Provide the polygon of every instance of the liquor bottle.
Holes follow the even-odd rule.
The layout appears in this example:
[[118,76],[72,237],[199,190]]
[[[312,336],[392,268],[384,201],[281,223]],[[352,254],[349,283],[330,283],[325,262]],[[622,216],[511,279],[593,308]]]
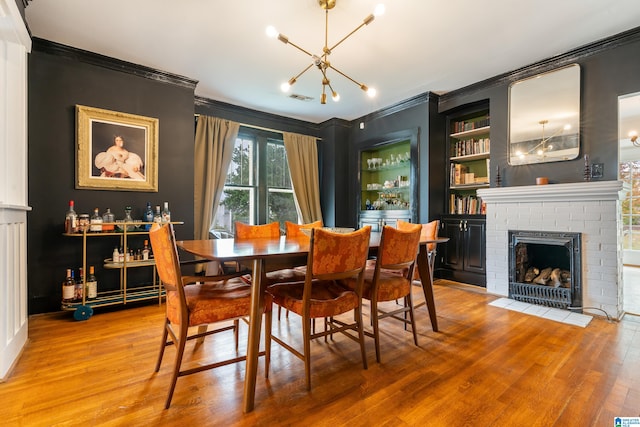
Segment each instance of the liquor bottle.
[[165,200],[164,205],[162,212],[162,222],[165,223],[169,223],[171,220],[171,214],[169,210],[168,204]]
[[69,205],[69,209],[66,214],[65,219],[65,233],[78,233],[78,217],[74,209],[74,201],[70,199]]
[[111,212],[110,208],[107,208],[107,210],[103,215],[102,217],[103,221],[102,230],[105,231],[113,231],[115,227],[114,222],[115,224],[115,215]]
[[155,211],[153,219],[154,224],[155,223],[162,223],[162,217],[159,204],[155,206]]
[[66,277],[62,284],[62,303],[70,303],[74,302],[75,296],[75,281],[72,276],[72,269],[67,269],[66,273]]
[[148,243],[148,240],[144,240],[144,245],[142,251],[142,260],[147,261],[145,260],[149,260],[150,251]]
[[115,262],[120,262],[120,253],[118,249],[118,247],[115,247],[113,251],[112,258],[112,262],[117,263]]
[[94,271],[94,266],[90,266],[89,270],[89,274],[87,278],[86,289],[86,296],[88,300],[94,300],[97,296],[97,282]]
[[127,231],[134,231],[136,226],[133,223],[133,219],[131,215],[132,210],[131,206],[127,206],[123,209],[125,210],[124,222],[127,223],[126,227]]
[[99,209],[95,208],[92,216],[90,220],[90,231],[93,232],[102,232],[103,228],[103,219],[101,215],[99,213]]
[[[145,222],[150,223],[154,222],[154,214],[150,202],[147,202],[146,208],[143,220]],[[145,224],[145,230],[150,230],[152,224]]]
[[[75,300],[78,302],[82,302],[83,298],[84,284],[83,274],[83,270],[84,269],[80,268],[78,277],[75,281]],[[73,270],[72,272],[72,278],[73,276]]]

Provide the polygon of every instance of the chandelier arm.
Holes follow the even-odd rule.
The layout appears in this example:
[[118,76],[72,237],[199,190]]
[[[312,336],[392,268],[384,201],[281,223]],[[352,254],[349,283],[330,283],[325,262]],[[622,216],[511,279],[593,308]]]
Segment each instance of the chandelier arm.
[[328,36],[329,16],[329,8],[325,9],[325,41],[323,51],[323,60],[325,60],[326,62],[327,56],[330,51],[328,48]]
[[[550,140],[564,132],[564,128],[560,128],[560,129],[550,136],[546,138],[543,137],[543,138],[538,144],[528,151],[528,155],[534,151],[539,147],[544,145],[545,144]],[[543,136],[544,134],[544,124],[543,126]]]
[[295,80],[296,80],[307,71],[315,64],[311,63],[292,79]]
[[[335,44],[328,50],[330,52],[343,42],[352,35],[360,29],[368,24],[373,21],[374,17],[375,16],[371,14],[357,27]],[[326,47],[326,42],[325,45]]]
[[296,44],[287,39],[287,43],[285,44],[288,44],[299,50],[309,56],[313,57],[314,55]]
[[355,84],[359,86],[361,88],[366,85],[360,83],[347,75],[330,64],[328,64],[328,68],[330,68],[332,69],[344,77],[351,81]]

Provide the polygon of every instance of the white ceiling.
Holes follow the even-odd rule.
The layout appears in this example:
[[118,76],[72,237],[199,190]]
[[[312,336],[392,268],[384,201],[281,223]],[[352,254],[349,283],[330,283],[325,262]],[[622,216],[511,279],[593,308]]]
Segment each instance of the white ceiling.
[[[640,0],[489,0],[485,2],[466,0],[386,0],[386,13],[342,43],[330,56],[331,64],[353,78],[378,90],[378,96],[372,100],[353,83],[331,71],[328,76],[341,97],[339,104],[328,99],[326,106],[320,104],[321,73],[313,68],[305,73],[292,88],[292,93],[313,97],[312,101],[293,100],[279,90],[280,84],[302,71],[310,62],[309,57],[290,46],[265,36],[265,28],[271,24],[302,48],[319,55],[324,44],[324,11],[315,0],[207,0],[32,0],[26,9],[27,22],[33,36],[198,80],[196,95],[249,108],[317,123],[335,117],[351,120],[428,91],[443,93],[543,60],[640,25]],[[329,46],[334,44],[361,23],[381,0],[337,0],[337,5],[329,14]]]

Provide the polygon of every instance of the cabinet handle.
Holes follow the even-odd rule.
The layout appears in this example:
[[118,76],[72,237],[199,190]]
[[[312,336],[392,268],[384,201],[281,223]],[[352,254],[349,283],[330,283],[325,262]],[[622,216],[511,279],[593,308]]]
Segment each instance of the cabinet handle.
[[466,233],[467,229],[467,222],[465,219],[464,224],[464,230]]
[[462,219],[459,223],[459,229],[462,233],[463,229],[463,223]]

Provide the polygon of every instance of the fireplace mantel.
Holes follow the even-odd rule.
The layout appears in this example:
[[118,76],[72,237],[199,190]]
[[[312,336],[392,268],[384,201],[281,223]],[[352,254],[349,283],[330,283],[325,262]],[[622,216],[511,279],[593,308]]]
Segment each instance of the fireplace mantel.
[[590,182],[540,185],[522,186],[481,189],[477,191],[478,196],[486,203],[540,202],[555,201],[591,201],[618,200],[622,189],[622,181],[592,181]]

